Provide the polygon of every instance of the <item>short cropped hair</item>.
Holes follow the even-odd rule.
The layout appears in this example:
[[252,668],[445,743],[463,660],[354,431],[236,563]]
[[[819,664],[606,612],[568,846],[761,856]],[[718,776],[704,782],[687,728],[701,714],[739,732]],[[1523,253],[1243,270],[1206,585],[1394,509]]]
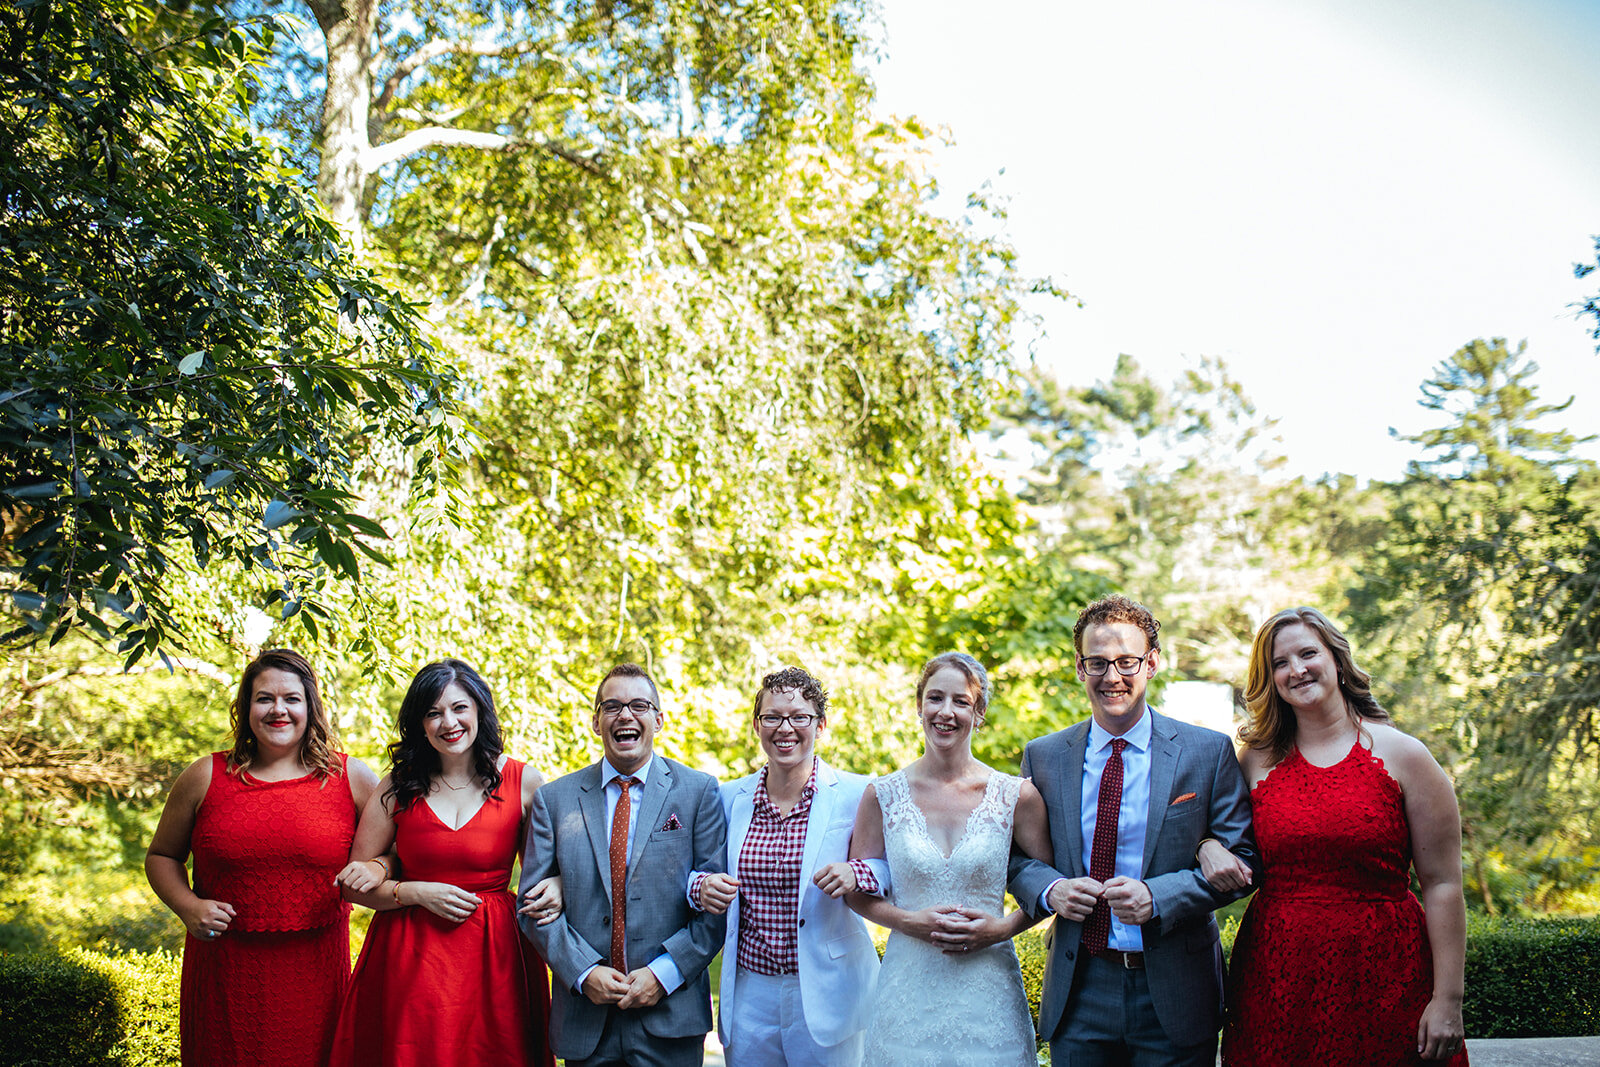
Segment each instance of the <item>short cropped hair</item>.
[[621,663],[611,668],[597,687],[594,703],[595,708],[598,709],[606,683],[614,678],[623,677],[633,677],[642,678],[651,688],[653,701],[659,711],[661,703],[656,685],[645,669],[635,663]]
[[828,701],[828,694],[821,682],[804,669],[796,666],[785,666],[764,676],[760,688],[755,695],[752,715],[757,718],[761,713],[762,702],[767,692],[782,691],[793,691],[810,704],[819,720],[825,720]]

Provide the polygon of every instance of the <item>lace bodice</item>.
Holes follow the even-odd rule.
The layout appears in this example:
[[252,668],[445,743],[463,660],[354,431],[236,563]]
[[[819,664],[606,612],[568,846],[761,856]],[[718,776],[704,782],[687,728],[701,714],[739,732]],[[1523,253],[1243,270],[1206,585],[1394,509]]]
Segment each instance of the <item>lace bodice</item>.
[[984,795],[967,819],[965,830],[947,857],[929,834],[924,814],[911,798],[910,784],[901,770],[878,780],[877,792],[883,815],[886,852],[892,875],[894,899],[898,906],[911,911],[938,905],[960,904],[995,914],[1001,914],[1011,840],[1013,815],[1022,779],[995,771],[986,783]]
[[[876,1001],[866,1037],[864,1067],[1031,1067],[1035,1062],[1034,1031],[1016,957],[1009,940],[972,953],[947,954],[935,946],[896,931],[890,937],[880,974]],[[1014,814],[1022,779],[994,772],[951,852],[945,856],[929,833],[924,813],[913,801],[903,770],[878,779],[875,786],[883,817],[886,858],[890,867],[893,903],[905,910],[958,906],[1002,914]]]

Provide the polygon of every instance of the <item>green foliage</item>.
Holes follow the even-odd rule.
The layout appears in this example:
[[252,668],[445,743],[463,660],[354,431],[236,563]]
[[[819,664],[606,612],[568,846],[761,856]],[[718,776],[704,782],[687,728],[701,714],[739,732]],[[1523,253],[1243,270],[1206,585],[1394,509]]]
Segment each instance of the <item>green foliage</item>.
[[1600,620],[1600,471],[1570,453],[1582,439],[1541,424],[1567,407],[1541,403],[1533,378],[1537,365],[1499,340],[1465,345],[1423,385],[1423,405],[1448,420],[1410,439],[1432,453],[1412,466],[1405,480],[1383,488],[1388,510],[1381,535],[1365,547],[1348,603],[1365,663],[1382,663],[1383,697],[1404,727],[1420,734],[1456,777],[1470,866],[1484,908],[1500,910],[1485,857],[1516,852],[1518,868],[1532,877],[1515,907],[1559,907],[1573,886],[1562,857],[1580,855],[1595,844],[1600,766],[1600,687],[1595,682]]
[[418,333],[415,309],[352,259],[336,233],[237,122],[249,72],[272,39],[210,23],[193,46],[143,53],[112,19],[149,16],[145,5],[27,0],[0,13],[0,218],[0,372],[0,564],[11,578],[8,606],[19,621],[5,641],[59,640],[75,626],[117,643],[127,662],[191,640],[173,598],[175,575],[216,562],[264,575],[273,588],[265,600],[315,634],[331,617],[321,597],[328,584],[359,579],[361,556],[383,560],[368,541],[386,536],[381,526],[359,511],[353,479],[363,467],[414,468],[424,483],[439,474],[452,438],[451,381]]
[[[150,889],[139,866],[83,870],[81,859],[63,860],[52,854],[41,864],[43,872],[7,879],[0,891],[0,952],[22,952],[81,948],[101,953],[182,951],[184,927]],[[91,846],[115,837],[105,830],[88,838]]]
[[1024,386],[997,427],[1008,449],[1025,438],[1032,465],[1022,496],[1042,519],[1041,551],[1057,555],[1065,566],[1099,576],[1102,588],[1126,592],[1149,606],[1163,625],[1163,666],[1189,678],[1239,683],[1255,625],[1285,604],[1316,600],[1315,593],[1339,568],[1312,507],[1330,488],[1281,484],[1273,474],[1282,462],[1271,419],[1262,416],[1223,362],[1207,358],[1169,384],[1152,378],[1131,356],[1122,355],[1109,378],[1088,387],[1068,389],[1037,368],[1024,374]]
[[105,955],[74,948],[60,954],[0,955],[0,1030],[6,1034],[0,1063],[34,1067],[165,1067],[179,1063],[178,1023],[179,962],[168,953]]
[[1469,923],[1464,1010],[1467,1034],[1488,1038],[1588,1036],[1600,1033],[1600,988],[1593,979],[1600,970],[1600,920],[1487,920],[1476,917]]

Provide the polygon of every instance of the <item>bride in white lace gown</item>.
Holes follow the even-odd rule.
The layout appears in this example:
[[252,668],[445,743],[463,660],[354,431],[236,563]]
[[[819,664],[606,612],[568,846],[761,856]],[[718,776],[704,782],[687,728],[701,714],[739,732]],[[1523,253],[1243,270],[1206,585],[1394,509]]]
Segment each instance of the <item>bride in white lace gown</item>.
[[1031,782],[992,770],[971,755],[971,732],[982,723],[989,696],[988,674],[972,656],[947,652],[926,664],[918,689],[919,714],[925,734],[925,754],[905,768],[877,780],[864,795],[852,841],[852,858],[887,856],[892,900],[852,895],[848,902],[868,919],[891,929],[866,1034],[864,1067],[1000,1065],[1030,1067],[1036,1063],[1034,1029],[1011,937],[1031,924],[1020,910],[1002,917],[1008,860],[1013,840],[1033,857],[1052,863],[1044,804]]

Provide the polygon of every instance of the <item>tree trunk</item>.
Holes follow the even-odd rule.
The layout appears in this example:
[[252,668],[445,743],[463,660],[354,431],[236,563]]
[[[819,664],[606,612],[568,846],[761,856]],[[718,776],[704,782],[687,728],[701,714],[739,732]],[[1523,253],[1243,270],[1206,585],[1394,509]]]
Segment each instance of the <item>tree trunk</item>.
[[307,0],[325,37],[327,53],[325,97],[322,112],[322,146],[317,191],[333,221],[343,229],[358,249],[362,247],[366,175],[362,155],[370,148],[369,131],[375,34],[378,0]]

